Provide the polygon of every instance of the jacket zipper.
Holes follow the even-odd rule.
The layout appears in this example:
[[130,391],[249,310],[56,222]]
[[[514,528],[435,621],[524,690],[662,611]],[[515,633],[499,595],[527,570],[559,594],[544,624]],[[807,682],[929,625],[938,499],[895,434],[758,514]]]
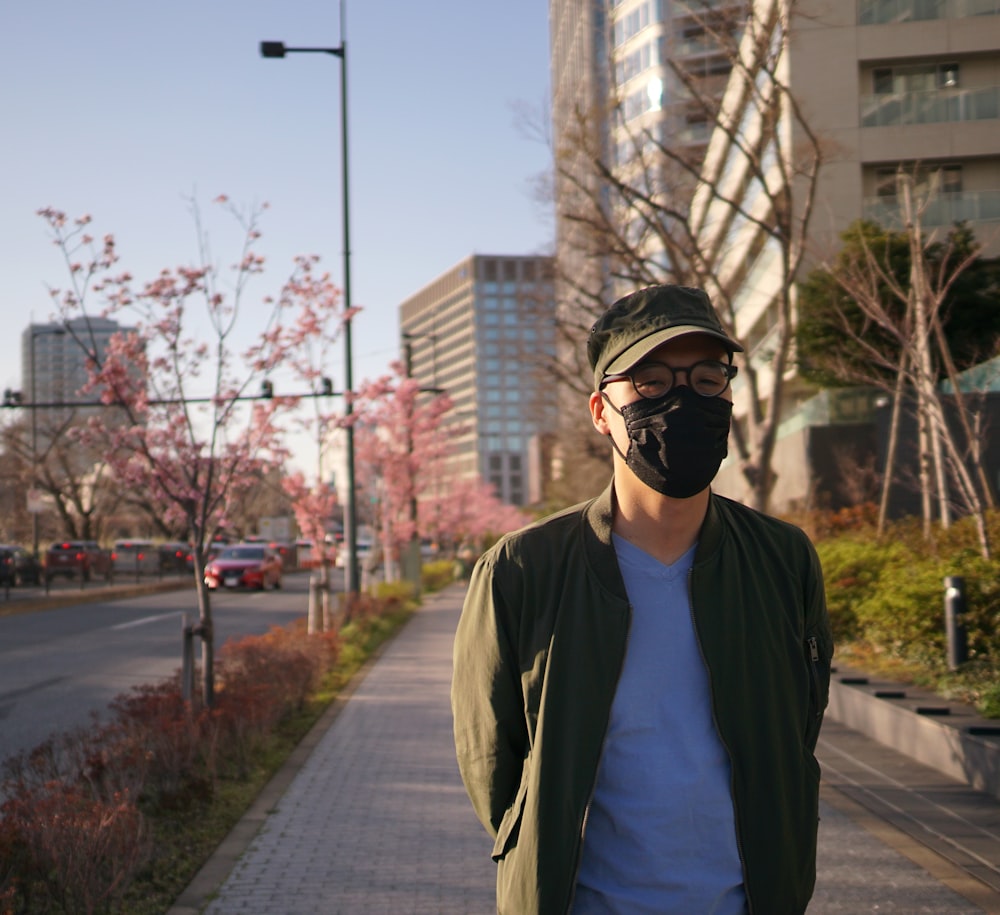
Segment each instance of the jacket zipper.
[[693,591],[693,569],[688,572],[687,579],[690,617],[694,636],[703,665],[707,673],[711,697],[711,709],[713,726],[730,762],[730,790],[734,813],[736,846],[744,879],[744,894],[746,899],[748,915],[753,915],[754,908],[746,880],[746,864],[739,826],[739,812],[736,800],[733,753],[723,736],[716,717],[715,686],[711,668],[707,661],[695,618]]
[[814,636],[809,636],[806,640],[811,662],[809,666],[815,708],[814,719],[820,718],[822,714],[822,709],[820,705],[820,686],[818,666],[820,661],[820,654],[818,646],[818,639]]
[[[610,706],[609,715],[602,737],[598,759],[598,764],[595,769],[580,829],[580,836],[574,869],[572,877],[571,890],[565,911],[566,915],[571,912],[575,898],[575,894],[582,858],[582,854],[586,831],[600,768],[600,763],[610,724]],[[625,643],[612,694],[612,703],[617,689],[624,666],[631,635],[632,608],[629,603],[628,610],[628,619]]]

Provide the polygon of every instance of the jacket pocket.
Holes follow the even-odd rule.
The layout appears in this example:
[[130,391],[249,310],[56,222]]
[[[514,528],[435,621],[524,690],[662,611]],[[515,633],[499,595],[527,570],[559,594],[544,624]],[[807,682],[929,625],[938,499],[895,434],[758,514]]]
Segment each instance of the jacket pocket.
[[517,842],[526,799],[528,779],[528,762],[526,758],[521,774],[521,780],[513,803],[507,810],[500,824],[492,853],[493,861],[499,861]]

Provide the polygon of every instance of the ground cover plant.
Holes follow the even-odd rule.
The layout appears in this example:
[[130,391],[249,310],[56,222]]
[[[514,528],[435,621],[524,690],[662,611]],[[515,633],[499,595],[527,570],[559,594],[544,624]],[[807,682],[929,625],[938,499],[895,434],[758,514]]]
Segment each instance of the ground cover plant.
[[217,700],[210,709],[182,699],[179,676],[165,682],[144,685],[118,697],[103,716],[88,727],[56,735],[32,751],[7,759],[0,772],[0,915],[44,913],[158,915],[165,912],[344,685],[375,650],[408,619],[416,604],[407,585],[358,596],[341,608],[343,624],[334,632],[308,635],[304,621],[225,644],[219,652]]
[[[905,519],[891,524],[881,537],[876,532],[873,507],[864,506],[839,513],[817,513],[797,520],[812,536],[822,563],[832,626],[837,646],[836,657],[869,671],[932,688],[944,697],[969,702],[987,717],[1000,717],[1000,560],[982,558],[974,521],[970,517],[933,532],[933,540],[926,540],[919,519]],[[965,580],[966,608],[963,618],[968,644],[968,660],[955,671],[948,670],[944,607],[945,577],[960,576]],[[1000,544],[1000,511],[987,514],[990,542]]]

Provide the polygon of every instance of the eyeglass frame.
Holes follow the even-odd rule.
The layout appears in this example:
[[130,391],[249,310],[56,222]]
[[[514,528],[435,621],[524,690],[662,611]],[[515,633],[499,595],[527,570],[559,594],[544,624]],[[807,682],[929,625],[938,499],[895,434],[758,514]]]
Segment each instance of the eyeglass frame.
[[[677,373],[684,373],[687,380],[687,385],[692,391],[700,396],[708,398],[721,396],[730,388],[732,381],[738,373],[738,367],[731,362],[726,363],[716,359],[701,359],[687,366],[681,366],[675,367],[659,360],[645,361],[640,363],[628,371],[607,375],[600,381],[599,390],[603,391],[606,384],[618,381],[629,380],[636,394],[641,398],[647,400],[656,400],[666,396],[677,387]],[[661,365],[669,369],[674,378],[673,383],[661,394],[654,397],[650,397],[642,393],[635,384],[634,373],[646,365]],[[704,394],[691,384],[691,371],[700,365],[706,363],[722,366],[726,379],[726,383],[721,390],[713,394]]]

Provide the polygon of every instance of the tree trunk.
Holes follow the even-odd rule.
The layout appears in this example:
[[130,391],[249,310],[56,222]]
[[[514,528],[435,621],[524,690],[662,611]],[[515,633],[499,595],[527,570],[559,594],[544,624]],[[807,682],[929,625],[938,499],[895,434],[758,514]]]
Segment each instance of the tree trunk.
[[906,356],[904,352],[895,387],[887,448],[886,460],[883,476],[882,488],[877,525],[877,531],[880,537],[884,531],[887,519],[891,484],[894,471],[900,424],[902,412],[902,405],[906,375]]
[[211,709],[214,705],[215,694],[214,685],[214,627],[212,619],[210,593],[204,580],[204,560],[203,551],[197,547],[194,551],[195,582],[199,609],[199,631],[202,647],[202,700],[205,707]]

